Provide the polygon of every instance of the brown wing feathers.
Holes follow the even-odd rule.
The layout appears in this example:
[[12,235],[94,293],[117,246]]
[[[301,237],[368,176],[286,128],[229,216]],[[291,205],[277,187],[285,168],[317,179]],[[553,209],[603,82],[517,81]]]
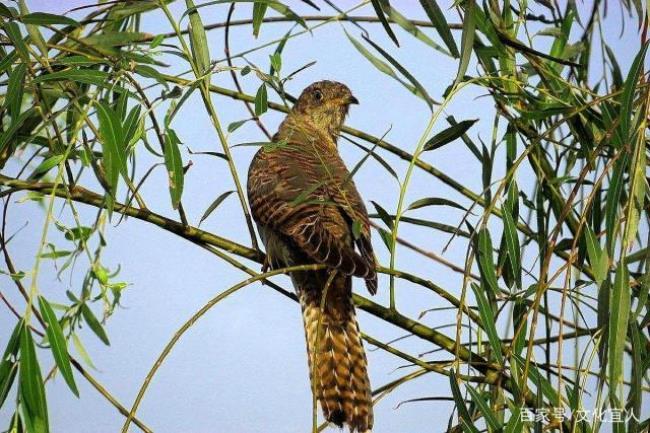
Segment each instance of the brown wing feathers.
[[[325,171],[315,169],[324,163],[321,159],[307,151],[288,146],[270,150],[261,149],[255,159],[258,166],[251,169],[249,193],[253,215],[258,222],[267,225],[284,234],[313,260],[318,263],[323,263],[345,274],[367,279],[376,290],[376,283],[372,284],[376,278],[374,256],[368,239],[362,241],[363,249],[359,255],[354,249],[349,213],[369,226],[364,207],[361,212],[353,210],[348,202],[354,202],[353,193],[342,194],[336,185],[330,185],[339,180],[336,174],[344,170],[336,160],[325,162],[331,164],[329,176],[332,176],[333,182],[324,181],[312,173]],[[275,182],[264,183],[255,177],[275,178]],[[355,184],[346,181],[347,189],[353,189]],[[264,175],[256,176],[259,171],[264,171]]]
[[[366,209],[336,148],[335,140],[350,103],[357,101],[343,84],[331,82],[318,82],[306,88],[274,138],[275,146],[257,151],[249,170],[248,193],[252,214],[258,225],[267,250],[267,257],[274,266],[319,263],[327,265],[328,270],[294,272],[291,276],[301,304],[306,334],[309,368],[314,394],[319,401],[326,419],[339,426],[347,423],[351,432],[368,433],[373,425],[372,399],[365,354],[352,301],[351,276],[364,278],[369,291],[374,294],[377,289],[376,264],[370,240],[370,227]],[[356,224],[361,228],[355,237],[352,227]]]

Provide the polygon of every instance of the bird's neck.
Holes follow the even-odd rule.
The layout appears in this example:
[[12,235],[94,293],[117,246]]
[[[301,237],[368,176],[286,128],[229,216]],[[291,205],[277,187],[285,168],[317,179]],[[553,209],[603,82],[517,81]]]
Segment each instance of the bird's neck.
[[335,119],[329,116],[324,116],[315,118],[312,116],[297,112],[290,112],[280,126],[276,136],[282,139],[288,140],[292,137],[298,136],[307,139],[311,138],[323,142],[329,146],[337,147],[337,141],[340,134],[342,123],[340,119]]

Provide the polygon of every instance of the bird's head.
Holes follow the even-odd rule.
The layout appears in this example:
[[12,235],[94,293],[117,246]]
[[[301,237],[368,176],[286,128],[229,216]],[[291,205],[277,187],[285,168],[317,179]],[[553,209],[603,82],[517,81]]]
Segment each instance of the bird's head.
[[302,117],[306,117],[316,128],[326,131],[336,138],[342,126],[351,104],[358,104],[358,100],[353,96],[349,88],[345,85],[338,82],[325,80],[313,83],[303,90],[292,110],[292,114]]

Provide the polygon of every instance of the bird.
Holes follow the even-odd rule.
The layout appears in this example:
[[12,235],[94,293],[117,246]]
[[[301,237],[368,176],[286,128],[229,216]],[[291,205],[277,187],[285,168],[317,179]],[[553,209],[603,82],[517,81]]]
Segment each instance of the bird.
[[351,175],[338,151],[337,142],[350,106],[359,102],[346,85],[335,81],[324,80],[313,83],[303,90],[270,142],[260,147],[253,158],[248,172],[247,191],[252,216],[256,223],[266,251],[265,267],[277,268],[320,263],[319,269],[290,272],[290,276],[301,306],[307,345],[308,362],[312,391],[319,402],[325,419],[341,428],[346,424],[351,433],[369,433],[373,426],[373,404],[366,357],[352,299],[352,277],[363,278],[368,291],[374,295],[377,290],[376,260],[372,246],[368,213]]

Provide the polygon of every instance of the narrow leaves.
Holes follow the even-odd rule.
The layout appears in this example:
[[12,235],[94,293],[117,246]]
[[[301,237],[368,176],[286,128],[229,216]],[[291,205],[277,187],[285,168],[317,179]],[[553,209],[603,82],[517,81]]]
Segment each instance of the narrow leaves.
[[206,33],[202,21],[198,12],[194,7],[194,4],[192,0],[186,0],[186,6],[193,11],[189,13],[190,27],[189,26],[191,48],[195,63],[199,74],[204,74],[209,70],[210,62],[210,58]]
[[461,41],[461,56],[458,70],[454,85],[456,85],[462,81],[467,69],[472,50],[473,50],[475,26],[474,10],[475,6],[475,0],[469,0],[466,4],[463,25]]
[[66,340],[60,325],[51,307],[45,297],[39,296],[39,307],[42,316],[47,325],[46,332],[52,353],[57,366],[67,384],[75,395],[80,396],[74,379],[69,357]]
[[92,311],[86,304],[82,304],[81,307],[82,316],[91,329],[100,340],[106,345],[110,345],[110,342],[106,333],[101,324]]
[[473,282],[471,285],[476,299],[479,312],[485,330],[487,334],[490,345],[493,351],[493,357],[499,364],[503,364],[503,358],[501,348],[501,341],[497,331],[495,317],[491,307],[486,298],[482,288]]
[[425,151],[433,150],[441,147],[457,139],[467,132],[471,126],[475,124],[479,119],[474,119],[472,120],[465,120],[455,124],[435,135],[425,143],[424,148]]
[[231,194],[235,191],[227,191],[218,196],[210,205],[206,210],[202,216],[199,222],[199,227],[203,221],[208,218],[211,213]]
[[611,397],[616,397],[616,393],[623,381],[624,363],[624,351],[625,351],[628,320],[630,311],[630,292],[629,277],[625,261],[620,261],[617,267],[614,284],[610,294],[610,308],[608,332],[608,342],[609,354],[608,358],[609,378],[610,384],[609,388]]
[[265,13],[267,9],[267,4],[260,2],[255,2],[253,6],[253,35],[257,38],[259,34],[264,17]]
[[450,28],[445,18],[443,13],[435,0],[420,0],[420,3],[425,11],[431,22],[447,47],[453,56],[457,58],[459,57],[458,49],[454,39],[451,33]]
[[99,100],[96,104],[99,123],[99,129],[102,147],[104,171],[104,175],[109,188],[108,194],[109,212],[111,212],[116,195],[120,173],[126,173],[126,149],[122,125],[118,115],[108,104]]
[[266,112],[268,109],[267,91],[265,83],[262,83],[258,90],[256,94],[254,103],[255,107],[255,116],[259,116]]
[[387,34],[395,44],[395,45],[399,47],[399,42],[397,38],[392,30],[386,17],[382,9],[380,0],[371,0],[371,3],[374,9],[377,16],[385,30]]
[[487,229],[484,228],[479,231],[478,238],[478,248],[477,250],[479,269],[481,275],[481,279],[485,286],[491,291],[494,296],[496,296],[498,292],[498,285],[496,275],[496,268],[494,263],[492,242],[490,234]]
[[178,209],[183,190],[184,182],[184,175],[182,161],[179,146],[180,142],[174,130],[170,128],[168,128],[165,135],[164,150],[164,156],[165,164],[168,173],[169,189],[173,208]]
[[29,433],[47,433],[49,428],[46,398],[44,385],[36,353],[35,345],[30,330],[23,322],[23,328],[20,333],[20,357],[19,380],[19,394],[24,416],[23,419]]

